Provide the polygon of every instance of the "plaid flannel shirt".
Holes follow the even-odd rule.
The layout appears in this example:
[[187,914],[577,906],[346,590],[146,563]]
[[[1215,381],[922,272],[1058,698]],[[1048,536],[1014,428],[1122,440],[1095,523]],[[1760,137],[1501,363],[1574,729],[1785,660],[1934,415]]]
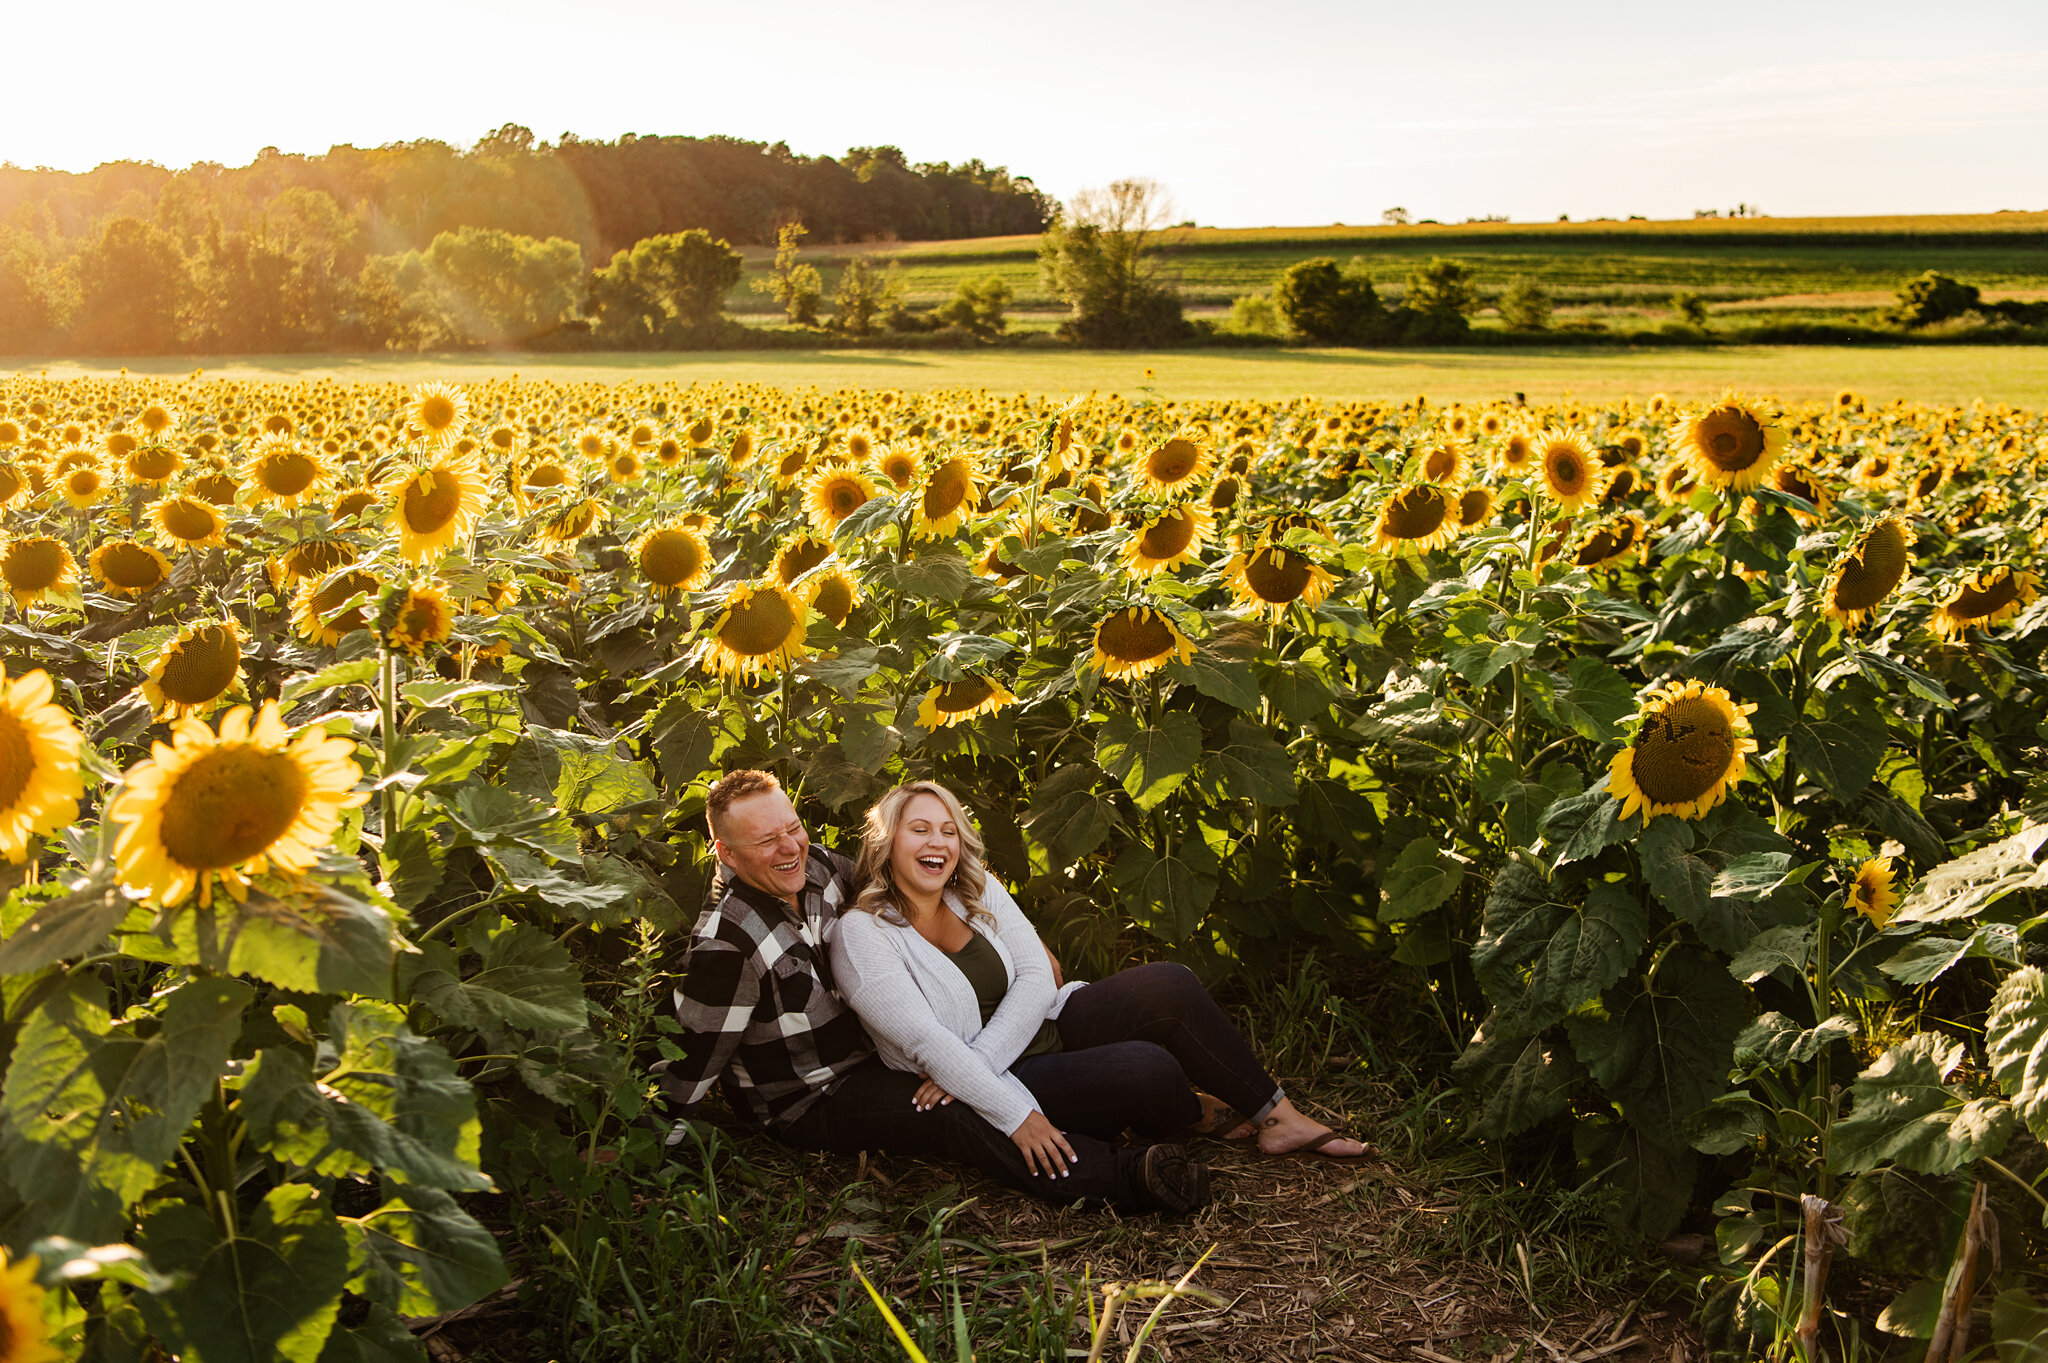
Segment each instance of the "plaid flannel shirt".
[[683,972],[674,992],[675,1012],[684,1030],[683,1057],[667,1064],[663,1083],[669,1098],[687,1112],[723,1077],[735,1107],[773,1128],[788,1124],[835,1086],[844,1074],[876,1052],[855,1014],[834,991],[824,929],[848,898],[852,863],[848,858],[814,844],[809,848],[800,920],[785,901],[728,874],[713,888],[714,899],[693,928]]

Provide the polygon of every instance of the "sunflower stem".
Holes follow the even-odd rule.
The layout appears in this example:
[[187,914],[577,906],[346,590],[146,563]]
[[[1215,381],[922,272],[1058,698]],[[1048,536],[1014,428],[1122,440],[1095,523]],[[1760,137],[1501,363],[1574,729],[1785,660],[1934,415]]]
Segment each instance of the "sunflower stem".
[[399,814],[399,788],[389,782],[397,743],[396,702],[398,662],[396,652],[386,647],[382,651],[379,682],[381,767],[380,775],[386,782],[380,792],[380,816],[381,834],[387,847],[396,831]]

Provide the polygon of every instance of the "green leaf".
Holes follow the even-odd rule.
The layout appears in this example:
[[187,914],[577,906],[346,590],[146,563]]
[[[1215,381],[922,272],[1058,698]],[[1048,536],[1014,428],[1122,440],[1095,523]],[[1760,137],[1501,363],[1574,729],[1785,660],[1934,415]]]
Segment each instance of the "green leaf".
[[[1597,742],[1618,741],[1622,736],[1621,722],[1636,711],[1633,689],[1616,669],[1590,654],[1574,655],[1568,666],[1569,687],[1553,691],[1548,700],[1557,720],[1587,739]],[[1548,678],[1549,674],[1531,669],[1525,676]],[[1540,685],[1536,693],[1540,700],[1544,691]]]
[[1907,985],[1915,987],[1929,983],[1938,978],[1969,953],[1972,937],[1958,938],[1926,937],[1913,940],[1880,964],[1879,969],[1886,975]]
[[1937,1327],[1945,1296],[1943,1280],[1935,1278],[1923,1278],[1915,1282],[1883,1309],[1877,1321],[1878,1330],[1886,1333],[1912,1339],[1931,1339]]
[[369,685],[378,676],[379,661],[373,657],[335,663],[312,673],[298,675],[286,681],[280,691],[280,703],[287,707],[309,695],[334,687],[358,684]]
[[385,893],[402,908],[411,911],[421,906],[443,884],[447,851],[427,829],[417,826],[406,826],[387,837],[378,857]]
[[238,1110],[256,1142],[278,1158],[321,1175],[380,1173],[405,1183],[470,1191],[489,1191],[493,1185],[477,1168],[480,1133],[473,1090],[439,1042],[413,1033],[399,1010],[381,1002],[338,1004],[329,1012],[329,1036],[320,1042],[315,1062],[290,1047],[262,1050],[245,1083]]
[[409,682],[400,688],[400,695],[407,701],[422,708],[452,708],[457,701],[484,695],[504,694],[514,692],[519,688],[510,684],[436,678]]
[[447,1024],[474,1029],[496,1024],[537,1032],[568,1030],[587,1025],[588,1013],[580,973],[566,948],[550,934],[531,925],[494,919],[472,925],[465,934],[466,945],[479,958],[474,972],[463,976],[455,949],[445,942],[430,942],[400,962],[400,985],[415,1002],[426,1005]]
[[110,871],[102,871],[66,894],[44,904],[0,943],[0,976],[28,974],[68,957],[82,955],[101,945],[126,917],[132,905],[119,889]]
[[840,745],[848,760],[871,774],[878,772],[904,741],[904,734],[874,710],[857,710],[846,717],[841,730]]
[[1607,778],[1603,776],[1593,787],[1581,795],[1559,798],[1547,810],[1541,827],[1544,845],[1555,852],[1554,868],[1592,857],[1608,846],[1626,841],[1635,830],[1636,825],[1623,823],[1618,816],[1623,805],[1609,794]]
[[552,802],[567,812],[598,816],[623,806],[658,800],[659,792],[637,762],[619,756],[614,741],[593,738],[534,724],[514,747],[506,768],[507,783],[531,796]]
[[2037,1137],[2048,1132],[2048,979],[2038,967],[2024,966],[2006,977],[1995,994],[1984,1027],[1986,1057],[1994,1079],[2013,1103],[2018,1116]]
[[1755,1015],[1749,991],[1733,980],[1720,960],[1698,947],[1683,943],[1668,948],[1653,970],[1618,998],[1609,998],[1605,1016],[1582,1012],[1565,1019],[1576,1056],[1634,1125],[1653,1141],[1671,1147],[1685,1146],[1694,1115],[1724,1092],[1734,1039]]
[[1730,958],[1741,953],[1767,927],[1778,926],[1795,916],[1795,906],[1780,896],[1754,901],[1716,896],[1712,890],[1720,873],[1746,851],[1778,849],[1755,846],[1758,842],[1785,844],[1759,820],[1752,826],[1740,815],[1723,815],[1719,809],[1710,818],[1696,823],[1667,815],[1654,818],[1636,843],[1643,874],[1659,901],[1676,916],[1692,924],[1707,944]]
[[1788,852],[1767,851],[1738,854],[1716,874],[1710,888],[1711,895],[1751,902],[1767,898],[1789,884],[1802,884],[1822,863],[1816,862],[1795,866],[1793,856]]
[[803,660],[797,669],[804,677],[817,681],[848,697],[857,694],[865,681],[880,670],[878,649],[873,647],[849,647],[832,654],[814,655]]
[[1546,763],[1535,782],[1521,780],[1517,766],[1507,757],[1493,755],[1484,761],[1478,788],[1482,799],[1489,805],[1499,808],[1512,845],[1529,845],[1539,836],[1547,813],[1561,800],[1579,797],[1583,792],[1583,781],[1577,769],[1563,762]]
[[1858,1173],[1888,1161],[1920,1173],[1948,1173],[1982,1156],[1995,1156],[2009,1139],[2014,1112],[2004,1103],[1990,1098],[1965,1101],[1961,1093],[1948,1088],[1945,1082],[1962,1058],[1962,1043],[1924,1031],[1891,1048],[1858,1075],[1851,1089],[1853,1110],[1831,1126],[1830,1166],[1838,1172]]
[[1648,937],[1648,921],[1644,906],[1619,885],[1597,884],[1580,910],[1564,919],[1531,965],[1521,997],[1502,1011],[1502,1025],[1534,1034],[1595,1002],[1633,967]]
[[2001,1292],[1993,1301],[1991,1311],[1992,1338],[2000,1363],[2048,1363],[2048,1308],[2037,1304],[2025,1287],[2013,1286]]
[[1752,984],[1779,969],[1786,968],[1798,973],[1804,971],[1814,942],[1814,930],[1808,926],[1786,925],[1766,929],[1756,935],[1730,963],[1729,970],[1733,977],[1747,984]]
[[1162,716],[1158,728],[1144,728],[1133,717],[1120,713],[1111,715],[1097,735],[1096,760],[1108,774],[1119,781],[1141,810],[1152,810],[1178,788],[1195,767],[1202,753],[1202,728],[1193,716],[1185,711],[1171,711]]
[[1857,718],[1854,708],[1844,710],[1845,719],[1797,719],[1786,730],[1791,754],[1801,774],[1811,777],[1836,799],[1847,802],[1871,783],[1888,742],[1882,718]]
[[683,692],[676,692],[663,701],[649,722],[648,739],[656,758],[663,782],[671,788],[678,790],[692,783],[711,765],[715,741],[726,717],[718,710],[708,710]]
[[1165,675],[1176,684],[1191,685],[1202,694],[1241,711],[1257,710],[1261,695],[1257,678],[1249,662],[1224,656],[1212,651],[1206,639],[1187,663],[1171,662],[1164,668]]
[[1201,837],[1187,837],[1162,856],[1142,843],[1133,842],[1112,866],[1111,879],[1126,910],[1142,926],[1165,943],[1174,944],[1190,939],[1217,892],[1219,863],[1216,855]]
[[143,1221],[140,1236],[144,1248],[161,1268],[190,1275],[183,1285],[166,1294],[143,1294],[137,1301],[156,1335],[182,1344],[183,1356],[198,1363],[315,1363],[336,1318],[350,1263],[348,1238],[320,1191],[303,1183],[271,1188],[233,1239],[219,1239],[205,1210],[180,1200],[157,1204]]
[[1502,1009],[1515,1005],[1523,996],[1523,974],[1527,965],[1539,954],[1572,909],[1554,899],[1549,881],[1521,861],[1504,863],[1494,881],[1482,911],[1481,931],[1470,955],[1474,974],[1490,999]]
[[1222,796],[1255,801],[1273,807],[1293,806],[1297,799],[1295,767],[1288,753],[1256,719],[1240,715],[1230,721],[1228,746],[1209,754],[1204,763],[1205,786]]
[[98,981],[74,975],[46,995],[20,1027],[0,1090],[0,1148],[14,1184],[37,1205],[32,1222],[44,1233],[97,1243],[122,1239],[122,1213],[151,1189],[224,1072],[254,989],[239,981],[212,976],[193,979],[118,1025],[111,1022]]
[[1334,692],[1314,668],[1303,662],[1285,661],[1263,670],[1263,689],[1283,715],[1294,724],[1307,724],[1328,710],[1335,700]]
[[1544,632],[1539,624],[1532,628],[1525,624],[1522,628],[1534,634],[1532,638],[1503,640],[1487,635],[1469,639],[1443,649],[1445,664],[1475,687],[1483,687],[1502,671],[1513,665],[1533,657],[1540,645]]
[[1497,1140],[1516,1135],[1564,1113],[1572,1088],[1585,1074],[1566,1047],[1538,1036],[1497,1033],[1490,1018],[1455,1064],[1454,1074],[1460,1086],[1479,1100],[1467,1126],[1467,1135]]
[[1300,781],[1293,820],[1297,832],[1306,842],[1331,848],[1344,856],[1355,855],[1361,846],[1379,827],[1378,817],[1370,801],[1342,781],[1330,778],[1307,777]]
[[369,1215],[344,1222],[363,1265],[349,1283],[350,1288],[402,1316],[428,1315],[462,1309],[504,1286],[510,1280],[494,1237],[446,1193],[429,1187],[408,1187]]
[[2048,844],[2048,824],[2029,819],[2016,833],[1939,865],[1927,872],[1904,899],[1892,921],[1935,923],[1973,917],[1994,903],[2015,891],[2048,887],[2048,863],[2041,863],[2042,847]]
[[330,1334],[317,1363],[427,1363],[427,1357],[417,1339],[389,1308],[380,1303],[373,1303],[366,1317],[354,1326],[337,1325]]
[[1376,918],[1382,922],[1398,922],[1420,917],[1433,911],[1454,893],[1464,874],[1464,862],[1442,851],[1435,836],[1414,838],[1406,844],[1382,877]]
[[1094,793],[1094,783],[1101,773],[1090,764],[1082,762],[1062,766],[1034,788],[1032,803],[1022,816],[1022,826],[1046,853],[1051,870],[1060,871],[1097,849],[1118,822],[1113,799]]
[[854,543],[894,523],[900,509],[899,498],[878,495],[868,499],[842,520],[833,532],[832,538],[837,549],[845,552]]
[[390,993],[394,938],[390,916],[378,904],[358,899],[330,882],[307,879],[283,897],[252,887],[241,905],[222,895],[205,908],[181,908],[153,932],[125,932],[119,940],[127,955],[172,964],[194,964],[223,973],[254,975],[288,989],[312,993],[362,993],[384,998]]

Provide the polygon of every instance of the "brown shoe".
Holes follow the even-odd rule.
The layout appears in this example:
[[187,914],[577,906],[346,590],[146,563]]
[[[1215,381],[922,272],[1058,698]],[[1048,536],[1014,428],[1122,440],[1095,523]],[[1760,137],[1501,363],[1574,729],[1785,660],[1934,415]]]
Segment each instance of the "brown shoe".
[[1147,1148],[1143,1154],[1140,1177],[1144,1192],[1158,1210],[1179,1214],[1194,1211],[1210,1202],[1210,1173],[1208,1164],[1191,1159],[1183,1146],[1171,1144],[1157,1144]]

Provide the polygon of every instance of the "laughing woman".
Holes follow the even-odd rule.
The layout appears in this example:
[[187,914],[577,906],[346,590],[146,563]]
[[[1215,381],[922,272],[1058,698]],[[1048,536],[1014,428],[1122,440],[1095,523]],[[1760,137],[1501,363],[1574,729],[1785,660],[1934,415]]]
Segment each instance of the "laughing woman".
[[[892,1067],[928,1076],[913,1102],[922,1108],[959,1098],[1002,1128],[1024,1103],[1031,1113],[1013,1135],[1028,1158],[1071,1158],[1061,1133],[1070,1129],[1111,1141],[1128,1127],[1154,1141],[1194,1127],[1256,1137],[1265,1152],[1313,1151],[1343,1159],[1374,1153],[1371,1147],[1299,1113],[1190,970],[1162,962],[1128,969],[1100,982],[1057,986],[1048,953],[1010,894],[986,874],[981,838],[957,798],[941,785],[920,781],[891,790],[870,810],[854,877],[857,897],[845,910],[833,939],[833,965],[839,987]],[[1220,1098],[1222,1109],[1206,1109],[1197,1088]]]

